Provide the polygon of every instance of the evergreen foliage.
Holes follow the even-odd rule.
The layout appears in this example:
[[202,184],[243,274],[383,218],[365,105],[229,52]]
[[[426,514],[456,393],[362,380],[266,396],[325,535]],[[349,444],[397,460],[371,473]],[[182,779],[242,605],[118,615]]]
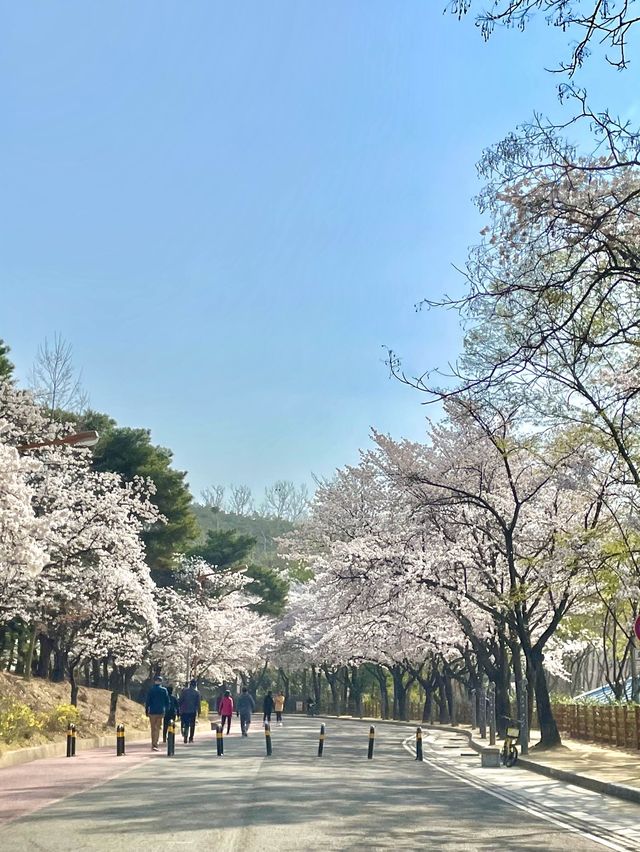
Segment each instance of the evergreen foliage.
[[96,471],[107,471],[119,473],[127,482],[137,477],[150,478],[156,489],[150,500],[158,509],[165,520],[156,522],[144,532],[143,537],[147,552],[147,560],[155,580],[159,585],[171,585],[174,554],[184,551],[197,536],[197,523],[191,508],[191,498],[186,481],[186,473],[175,469],[171,466],[173,453],[168,449],[152,444],[149,429],[118,427],[115,420],[102,413],[90,411],[83,419],[82,428],[94,429],[100,433],[100,440],[93,452],[93,464]]

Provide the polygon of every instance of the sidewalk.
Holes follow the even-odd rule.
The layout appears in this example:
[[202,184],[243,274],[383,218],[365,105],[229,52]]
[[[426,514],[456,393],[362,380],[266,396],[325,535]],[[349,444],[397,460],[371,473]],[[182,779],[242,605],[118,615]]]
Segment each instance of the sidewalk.
[[[563,738],[563,744],[560,748],[549,751],[538,751],[533,747],[539,739],[539,731],[532,730],[529,755],[519,756],[517,766],[600,793],[617,797],[640,804],[640,753],[601,746],[592,743]],[[489,746],[488,735],[486,740],[480,739],[479,733],[468,726],[462,725],[455,727],[444,725],[422,723],[422,727],[434,730],[446,730],[464,733],[469,739],[471,747],[480,752]]]
[[[34,746],[10,749],[0,753],[0,770],[11,766],[48,758],[65,756],[66,752],[66,736],[62,733],[56,741],[41,744]],[[86,738],[79,735],[76,741],[77,752],[111,746],[115,749],[116,736],[115,732],[99,736]],[[149,738],[148,729],[126,729],[127,742],[135,742],[144,740]]]
[[[109,736],[109,746],[87,747],[89,743],[72,758],[66,758],[66,742],[64,756],[43,757],[35,756],[28,762],[21,762],[0,768],[0,826],[75,794],[92,788],[121,775],[149,760],[166,760],[166,745],[161,743],[159,752],[151,752],[149,732],[135,731],[126,740],[126,750],[124,755],[116,756],[115,736]],[[215,742],[215,735],[206,722],[200,729],[195,739]],[[26,749],[33,753],[38,749]]]
[[[534,747],[540,736],[539,731],[531,730],[530,753],[524,757],[520,754],[516,766],[590,790],[640,804],[640,753],[611,748],[563,737],[563,744],[559,749],[537,752]],[[423,730],[446,731],[459,733],[468,737],[471,748],[480,753],[486,748],[490,748],[488,734],[485,740],[480,739],[479,732],[467,725],[453,726],[427,723],[415,720],[404,722],[393,720],[382,720],[375,717],[327,716],[323,718],[335,718],[377,724],[408,726],[420,726]],[[501,741],[497,740],[496,747],[501,747]]]
[[114,746],[89,749],[78,752],[74,758],[54,757],[10,766],[0,769],[0,825],[30,813],[75,793],[89,789],[132,769],[147,760],[161,757],[163,752],[151,752],[148,737],[144,741],[126,742],[126,755],[116,758]]

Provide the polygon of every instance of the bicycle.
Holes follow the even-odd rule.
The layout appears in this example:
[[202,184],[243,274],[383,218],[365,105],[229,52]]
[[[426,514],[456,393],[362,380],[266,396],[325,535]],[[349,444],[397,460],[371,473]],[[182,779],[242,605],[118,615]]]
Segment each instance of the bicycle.
[[520,721],[509,719],[507,724],[504,741],[501,753],[501,761],[505,767],[510,767],[514,765],[518,758],[518,750],[516,746],[520,736]]

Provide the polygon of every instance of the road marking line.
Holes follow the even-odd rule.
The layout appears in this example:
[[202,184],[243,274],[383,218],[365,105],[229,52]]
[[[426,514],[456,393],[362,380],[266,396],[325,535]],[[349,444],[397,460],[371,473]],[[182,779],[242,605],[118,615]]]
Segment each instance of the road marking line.
[[[559,818],[537,810],[536,806],[526,805],[507,793],[497,791],[484,782],[469,778],[461,773],[444,767],[438,763],[423,756],[423,762],[428,764],[435,769],[461,781],[534,816],[563,828],[573,833],[577,833],[616,852],[625,852],[634,847],[622,846],[593,834],[585,829],[579,828]],[[415,750],[411,745],[413,738],[409,737],[403,742],[403,746],[410,754],[415,755]]]

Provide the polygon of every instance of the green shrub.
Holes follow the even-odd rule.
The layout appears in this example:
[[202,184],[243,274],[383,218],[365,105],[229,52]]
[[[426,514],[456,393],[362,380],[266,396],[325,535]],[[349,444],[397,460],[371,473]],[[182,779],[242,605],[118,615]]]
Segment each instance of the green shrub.
[[201,699],[200,706],[200,714],[206,718],[208,716],[209,712],[209,704],[207,700],[203,699]]
[[53,733],[66,731],[69,724],[78,724],[80,719],[80,715],[77,707],[69,704],[59,704],[51,711],[44,715],[43,719],[46,730]]
[[35,713],[30,707],[9,697],[0,713],[0,742],[11,743],[21,739],[28,739],[35,733],[43,729],[43,721],[40,715]]

